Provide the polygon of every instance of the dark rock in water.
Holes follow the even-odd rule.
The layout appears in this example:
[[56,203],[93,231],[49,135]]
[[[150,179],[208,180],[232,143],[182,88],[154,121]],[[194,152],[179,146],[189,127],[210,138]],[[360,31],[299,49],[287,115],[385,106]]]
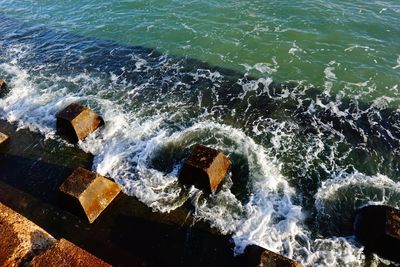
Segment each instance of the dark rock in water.
[[211,148],[196,144],[192,152],[185,162],[183,166],[179,175],[179,181],[185,184],[190,184],[208,193],[214,192],[220,183],[226,175],[231,165],[230,161],[223,153]]
[[57,119],[57,133],[66,138],[71,142],[76,142],[85,138],[91,133],[104,124],[103,119],[97,114],[88,108],[75,103],[68,106],[63,110],[56,115]]
[[60,187],[60,190],[63,204],[74,211],[79,213],[83,212],[91,224],[106,208],[119,193],[121,190],[121,186],[107,178],[95,173],[89,171],[79,166],[67,179]]
[[5,134],[0,132],[0,145],[7,141],[9,137]]
[[7,84],[4,80],[0,79],[0,97],[4,97],[8,92],[8,88]]
[[256,245],[251,245],[245,248],[245,261],[244,265],[250,267],[252,266],[257,267],[301,267],[301,264],[293,260],[263,248]]
[[55,246],[46,251],[41,255],[34,258],[29,266],[35,267],[44,266],[64,266],[97,267],[107,267],[112,266],[92,255],[86,251],[78,247],[72,243],[64,239],[59,240]]
[[400,210],[387,206],[376,205],[378,206],[367,206],[359,210],[356,216],[354,224],[355,233],[357,237],[363,244],[367,250],[374,252],[383,257],[399,262],[400,258],[399,250],[400,246]]
[[6,89],[7,85],[7,84],[4,80],[0,79],[0,90]]

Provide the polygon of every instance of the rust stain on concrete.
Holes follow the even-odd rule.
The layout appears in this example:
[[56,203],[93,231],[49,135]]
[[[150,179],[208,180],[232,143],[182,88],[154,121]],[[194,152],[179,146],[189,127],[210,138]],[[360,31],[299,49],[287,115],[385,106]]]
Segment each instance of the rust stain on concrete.
[[210,193],[214,192],[223,179],[227,174],[231,165],[230,161],[223,153],[211,148],[196,144],[192,152],[185,162],[180,173],[179,178],[180,181],[185,184],[191,184],[204,191]]
[[82,209],[90,223],[94,222],[98,217],[119,193],[121,190],[121,186],[109,179],[98,174],[89,171],[80,167],[74,171],[60,187],[60,192],[66,196],[66,201],[75,203],[71,203],[71,206],[76,206],[76,202]]
[[20,266],[51,246],[57,241],[54,238],[41,228],[7,207],[0,203],[0,266]]
[[29,265],[29,266],[33,267],[56,266],[61,266],[92,267],[110,267],[110,265],[70,242],[64,239],[63,238],[52,247],[39,256],[35,257]]
[[74,103],[68,106],[63,110],[56,115],[57,119],[57,132],[61,135],[67,138],[69,141],[74,142],[85,139],[89,134],[93,132],[104,123],[102,118],[97,114],[87,107]]

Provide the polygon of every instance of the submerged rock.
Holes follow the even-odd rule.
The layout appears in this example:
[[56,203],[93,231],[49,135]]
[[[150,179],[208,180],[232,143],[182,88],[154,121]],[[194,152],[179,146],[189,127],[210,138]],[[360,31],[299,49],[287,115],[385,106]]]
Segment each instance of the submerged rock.
[[366,248],[368,250],[376,253],[383,257],[399,262],[400,258],[399,250],[400,246],[400,210],[388,206],[378,205],[367,206],[360,209],[357,213],[354,224],[354,228],[356,236],[363,244]]
[[74,103],[68,106],[63,110],[56,114],[57,120],[57,132],[62,136],[71,142],[76,142],[84,139],[91,133],[104,124],[103,119],[97,114],[87,107]]
[[90,223],[93,223],[112,201],[121,191],[121,186],[111,180],[96,173],[91,172],[79,166],[64,182],[60,187],[60,189],[63,204],[70,209],[80,214],[83,212]]
[[185,162],[183,166],[179,175],[179,181],[185,184],[193,185],[198,188],[208,193],[214,192],[220,183],[227,174],[231,165],[230,161],[223,153],[211,148],[196,144],[192,152]]
[[301,267],[301,264],[293,260],[268,250],[256,245],[251,245],[245,248],[245,255],[246,261],[245,266],[252,267],[250,266],[259,267]]
[[72,243],[64,239],[61,239],[51,248],[43,253],[42,255],[35,257],[29,266],[35,267],[44,266],[65,266],[88,267],[107,267],[111,266],[84,250],[78,247]]

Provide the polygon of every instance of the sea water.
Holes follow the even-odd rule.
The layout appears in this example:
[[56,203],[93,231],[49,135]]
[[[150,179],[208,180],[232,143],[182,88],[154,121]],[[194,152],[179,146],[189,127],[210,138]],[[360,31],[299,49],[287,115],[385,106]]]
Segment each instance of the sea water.
[[[56,139],[54,114],[72,102],[80,102],[88,105],[104,116],[105,126],[77,145],[95,155],[94,171],[110,176],[123,186],[125,193],[133,195],[157,212],[170,212],[190,200],[195,218],[206,221],[222,233],[231,234],[235,245],[235,253],[240,254],[247,244],[256,244],[300,261],[306,266],[373,266],[391,264],[376,256],[368,257],[353,235],[352,224],[356,209],[368,204],[387,204],[399,208],[400,194],[400,114],[399,110],[400,58],[400,4],[396,1],[253,1],[84,1],[0,1],[0,76],[9,81],[10,92],[0,100],[0,114],[4,119]],[[217,193],[209,196],[194,188],[184,187],[177,182],[177,175],[185,157],[196,142],[221,150],[231,158],[233,165],[231,172]]]

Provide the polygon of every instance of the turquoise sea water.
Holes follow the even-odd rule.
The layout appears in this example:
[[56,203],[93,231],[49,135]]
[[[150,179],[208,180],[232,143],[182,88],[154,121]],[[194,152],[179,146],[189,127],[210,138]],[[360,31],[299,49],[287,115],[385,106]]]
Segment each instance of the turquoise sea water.
[[394,96],[392,88],[399,84],[398,70],[400,29],[399,24],[400,6],[397,1],[220,1],[85,1],[1,1],[2,13],[17,18],[34,23],[42,24],[57,30],[65,30],[83,35],[114,40],[127,45],[139,45],[156,49],[174,56],[188,56],[216,65],[226,67],[260,76],[266,75],[280,81],[297,80],[323,87],[328,78],[324,71],[328,68],[334,69],[333,91],[353,94],[377,87],[369,95],[380,96],[384,94]]
[[[70,103],[78,101],[89,105],[104,116],[106,126],[78,145],[95,156],[95,170],[116,179],[128,194],[134,195],[156,211],[167,212],[191,200],[196,218],[207,221],[221,232],[232,234],[237,253],[241,253],[246,244],[255,243],[298,260],[307,266],[365,266],[369,264],[385,264],[379,257],[364,254],[352,231],[352,222],[355,210],[365,204],[378,203],[398,207],[400,199],[400,114],[399,110],[400,58],[400,3],[392,1],[186,1],[0,1],[0,75],[8,80],[12,91],[0,101],[0,113],[3,118],[56,139],[54,114]],[[194,188],[184,188],[175,179],[184,158],[196,142],[215,147],[229,155],[233,163],[232,172],[216,195],[206,196]]]

